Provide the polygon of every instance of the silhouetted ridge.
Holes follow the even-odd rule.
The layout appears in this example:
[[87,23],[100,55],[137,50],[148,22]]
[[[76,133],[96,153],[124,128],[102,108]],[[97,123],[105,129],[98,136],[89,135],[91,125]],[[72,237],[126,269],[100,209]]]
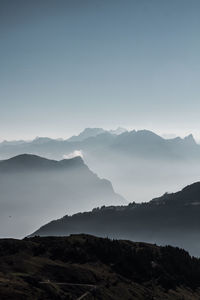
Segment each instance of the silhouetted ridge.
[[196,145],[196,142],[192,134],[189,135],[184,138],[184,141],[191,145]]
[[181,191],[174,193],[169,194],[167,193],[160,197],[156,198],[151,201],[152,203],[156,202],[157,204],[159,203],[163,203],[167,205],[169,204],[172,205],[177,205],[175,204],[184,205],[188,205],[196,203],[197,205],[198,201],[200,205],[200,182],[196,182],[183,188]]
[[78,156],[71,159],[64,159],[60,161],[52,160],[41,157],[36,155],[26,154],[22,154],[11,158],[7,160],[0,161],[0,172],[3,171],[17,171],[17,172],[21,170],[38,170],[59,169],[73,167],[80,167],[85,166],[83,161],[81,157]]
[[[197,193],[199,193],[200,195],[200,182],[195,182],[197,183],[194,183],[183,188],[181,192]],[[190,195],[191,197],[191,194]]]
[[182,247],[188,250],[193,254],[200,256],[200,242],[199,238],[200,226],[200,181],[186,187],[177,193],[165,194],[161,197],[155,198],[149,202],[139,204],[134,202],[123,206],[104,206],[100,208],[93,209],[92,211],[73,215],[74,216],[66,216],[60,219],[51,222],[43,226],[33,234],[44,236],[51,235],[67,235],[71,233],[83,233],[92,234],[105,237],[106,236],[114,238],[124,238],[133,240],[149,242],[161,244],[169,244]]

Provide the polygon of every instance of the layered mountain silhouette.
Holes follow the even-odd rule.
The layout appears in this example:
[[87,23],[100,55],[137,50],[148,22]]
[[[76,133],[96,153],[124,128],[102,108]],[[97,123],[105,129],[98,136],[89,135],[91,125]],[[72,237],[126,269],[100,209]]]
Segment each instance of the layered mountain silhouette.
[[129,132],[122,128],[118,128],[114,130],[107,131],[101,128],[86,128],[83,132],[66,140],[58,139],[53,139],[46,137],[38,137],[32,141],[19,141],[9,142],[5,141],[0,144],[0,154],[2,158],[7,158],[14,154],[29,153],[34,153],[38,155],[44,155],[50,157],[60,158],[69,151],[73,151],[79,148],[83,150],[87,153],[87,151],[100,150],[121,152],[128,153],[134,156],[145,158],[154,158],[163,157],[173,159],[182,158],[193,159],[196,157],[200,158],[200,146],[195,141],[191,134],[183,139],[179,137],[171,139],[165,139],[158,135],[148,130],[130,131]]
[[77,141],[79,142],[91,137],[96,137],[98,135],[106,132],[107,131],[101,128],[87,128],[83,130],[80,134],[76,136],[72,136],[72,137],[68,139],[68,141],[73,142]]
[[83,130],[80,134],[76,136],[73,136],[67,140],[71,142],[78,141],[80,141],[78,142],[85,140],[89,138],[98,136],[99,134],[108,133],[116,135],[119,135],[125,132],[127,132],[127,130],[121,127],[116,128],[118,129],[112,130],[105,130],[101,128],[87,128]]
[[166,245],[167,244],[178,246],[189,250],[191,254],[200,255],[200,203],[200,181],[188,186],[176,193],[166,194],[149,202],[140,204],[132,203],[126,206],[112,206],[93,209],[91,212],[79,213],[72,216],[65,216],[62,218],[51,222],[43,226],[33,234],[42,236],[53,235],[59,236],[63,235],[67,235],[71,233],[85,233],[105,237],[128,239],[136,241],[143,241]]
[[140,300],[163,299],[168,300],[188,299],[200,300],[199,284],[200,272],[200,259],[190,257],[186,251],[168,246],[164,247],[159,247],[155,245],[142,243],[138,243],[122,240],[112,240],[99,238],[87,235],[72,235],[68,237],[35,237],[23,240],[7,239],[0,239],[0,298],[12,300],[23,299],[36,300],[63,299],[130,300]]
[[87,165],[101,177],[109,179],[112,183],[116,191],[121,194],[130,201],[143,202],[167,191],[175,191],[188,183],[197,181],[200,177],[200,146],[195,141],[192,135],[182,138],[165,139],[158,135],[148,130],[130,131],[129,132],[122,128],[115,130],[107,131],[101,128],[86,128],[83,132],[66,140],[60,140],[45,138],[37,138],[32,141],[24,142],[23,141],[10,143],[6,142],[0,143],[0,159],[6,159],[19,154],[26,153],[42,156],[51,159],[61,160],[65,157],[73,157],[77,152],[81,152]]
[[35,155],[23,154],[7,160],[0,161],[0,192],[1,190],[0,204],[1,208],[0,213],[0,236],[23,236],[40,224],[55,217],[62,216],[64,212],[70,214],[75,212],[88,210],[97,205],[111,203],[109,204],[125,203],[125,199],[115,193],[110,182],[104,179],[101,179],[88,168],[80,156],[72,159],[65,159],[58,161],[46,159]]

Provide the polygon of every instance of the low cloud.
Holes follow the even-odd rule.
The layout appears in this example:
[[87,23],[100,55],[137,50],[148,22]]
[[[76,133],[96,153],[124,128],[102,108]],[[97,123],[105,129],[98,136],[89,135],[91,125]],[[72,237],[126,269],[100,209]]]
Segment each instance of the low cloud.
[[76,150],[68,154],[64,154],[63,157],[65,159],[69,159],[79,156],[83,158],[83,152],[80,150]]

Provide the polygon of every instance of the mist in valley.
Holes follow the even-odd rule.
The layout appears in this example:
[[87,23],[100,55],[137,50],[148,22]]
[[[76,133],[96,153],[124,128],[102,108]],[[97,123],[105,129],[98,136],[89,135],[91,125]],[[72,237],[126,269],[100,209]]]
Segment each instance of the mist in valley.
[[96,206],[109,205],[117,205],[123,203],[127,203],[125,199],[114,192],[111,184],[108,180],[100,179],[97,175],[90,171],[81,159],[77,158],[66,160],[60,162],[47,160],[27,155],[22,155],[7,161],[0,162],[0,188],[1,192],[0,203],[0,237],[10,237],[21,238],[27,235],[45,223],[53,219],[61,217],[66,214],[72,214],[81,211],[86,211],[91,209]]
[[167,161],[163,159],[150,160],[133,158],[130,156],[116,156],[113,154],[112,158],[98,160],[87,156],[85,160],[89,167],[101,176],[108,178],[111,181],[116,192],[122,195],[130,202],[134,201],[139,203],[149,201],[154,198],[162,195],[167,192],[175,192],[180,189],[189,184],[200,180],[200,162],[184,161]]
[[16,300],[21,299],[108,299],[112,300],[149,299],[200,299],[200,123],[199,119],[200,103],[200,39],[200,0],[125,0],[58,0],[0,0],[0,195],[0,299]]
[[147,130],[124,132],[117,135],[106,131],[102,129],[94,129],[86,129],[78,136],[65,140],[55,140],[44,138],[39,138],[35,140],[14,145],[6,144],[0,144],[0,158],[5,159],[23,153],[27,153],[39,155],[46,158],[60,160],[80,155],[91,170],[101,177],[110,180],[113,185],[116,192],[120,194],[129,202],[133,201],[138,202],[148,201],[167,192],[171,192],[176,191],[191,183],[199,180],[200,176],[200,145],[197,144],[191,135],[183,139],[179,138],[169,139],[165,139]]

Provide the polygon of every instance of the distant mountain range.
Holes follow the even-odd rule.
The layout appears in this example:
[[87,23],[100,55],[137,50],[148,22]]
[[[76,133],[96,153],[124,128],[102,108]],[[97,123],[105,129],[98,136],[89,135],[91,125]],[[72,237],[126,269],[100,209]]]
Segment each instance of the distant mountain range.
[[191,134],[182,139],[183,138],[178,137],[170,139],[165,139],[158,135],[148,130],[130,131],[120,127],[115,130],[107,131],[101,128],[87,128],[77,136],[73,136],[67,140],[59,139],[53,139],[46,137],[38,137],[31,141],[4,141],[0,143],[0,158],[7,158],[14,155],[24,153],[43,155],[49,158],[56,158],[60,159],[70,151],[80,149],[84,151],[87,158],[87,152],[91,152],[95,151],[99,152],[110,151],[114,151],[121,154],[122,152],[127,155],[128,154],[134,157],[143,158],[152,158],[156,159],[160,158],[171,159],[191,159],[200,158],[200,145],[197,144]]
[[[17,147],[18,146],[23,149],[24,147],[31,150],[31,147],[37,145],[42,145],[46,144],[50,147],[55,143],[57,142],[59,147],[60,143],[60,142],[66,144],[65,142],[82,142],[87,139],[96,137],[101,134],[108,134],[116,136],[121,134],[125,132],[127,132],[127,130],[121,127],[116,128],[118,129],[112,130],[106,130],[102,128],[85,128],[79,135],[75,135],[67,139],[55,139],[47,137],[37,137],[34,139],[29,141],[21,140],[9,141],[3,140],[5,141],[0,142],[0,152],[1,156],[6,155],[6,153],[4,153],[4,147],[12,152],[12,154],[19,150]],[[12,149],[13,146],[16,146],[16,149]],[[63,153],[58,154],[62,157]],[[5,157],[7,158],[11,154],[7,154],[8,156]],[[62,152],[62,149],[59,150]],[[57,155],[56,153],[53,155]],[[40,150],[39,148],[38,151]]]
[[64,212],[70,214],[79,211],[89,210],[98,205],[127,203],[122,197],[115,193],[110,182],[104,179],[101,179],[88,168],[80,157],[58,161],[46,159],[35,155],[23,154],[7,160],[0,161],[0,237],[12,236],[19,237],[27,234],[37,226],[55,217],[62,216]]
[[22,240],[8,239],[0,239],[0,298],[12,300],[23,299],[35,300],[64,299],[130,300],[151,300],[155,299],[176,300],[180,299],[191,300],[200,300],[199,284],[200,272],[200,259],[190,257],[186,251],[168,246],[166,247],[159,247],[155,245],[142,243],[138,243],[122,240],[112,240],[99,238],[87,235],[72,235],[68,237],[48,237],[44,238],[36,237]]
[[73,142],[77,141],[79,142],[91,137],[95,137],[100,134],[105,133],[106,133],[106,130],[105,130],[101,128],[86,128],[85,130],[78,135],[76,136],[72,136],[72,137],[68,139],[68,141]]
[[72,216],[65,216],[62,218],[51,222],[43,226],[38,230],[31,235],[35,235],[46,236],[56,236],[67,235],[73,233],[85,233],[105,237],[125,239],[130,239],[136,241],[142,241],[160,244],[164,245],[168,244],[182,247],[190,251],[191,254],[200,256],[200,182],[198,182],[186,187],[177,193],[166,194],[149,202],[140,204],[132,203],[126,206],[112,206],[93,209],[91,212],[79,213]]
[[38,137],[31,141],[14,141],[9,142],[5,141],[0,143],[0,156],[3,158],[8,158],[14,154],[28,153],[30,154],[34,153],[40,155],[44,155],[51,158],[57,158],[61,159],[64,155],[78,149],[83,150],[87,158],[87,152],[89,153],[94,151],[101,152],[108,151],[113,151],[119,154],[123,153],[127,155],[128,154],[134,157],[156,159],[160,158],[177,159],[191,159],[200,158],[200,146],[195,141],[191,134],[183,139],[179,137],[171,139],[165,139],[148,130],[131,131],[129,132],[122,128],[115,130],[107,131],[101,128],[87,128],[77,136],[73,136],[67,140],[57,139],[53,139],[45,137]]
[[89,168],[102,177],[109,179],[112,183],[116,192],[122,195],[131,202],[134,201],[141,202],[153,198],[158,194],[162,194],[168,191],[174,191],[181,188],[189,182],[194,182],[199,180],[200,176],[200,146],[195,141],[192,135],[182,138],[165,139],[158,135],[148,130],[130,131],[120,128],[113,130],[107,131],[101,128],[87,128],[77,136],[73,136],[67,140],[46,138],[38,137],[32,141],[6,142],[0,143],[0,159],[6,159],[19,154],[25,153],[38,155],[50,159],[62,160],[64,158],[70,158],[80,154],[84,159]]
[[82,155],[87,165],[98,175],[111,181],[116,191],[121,194],[130,201],[145,201],[167,191],[175,191],[190,182],[198,181],[200,177],[200,145],[196,143],[192,135],[182,138],[165,139],[149,130],[127,131],[121,127],[116,130],[107,131],[101,128],[86,128],[83,132],[66,140],[45,138],[39,137],[32,141],[6,142],[0,143],[0,159],[6,159],[24,153],[33,154],[52,159],[61,160],[64,158],[73,157],[78,154]]

